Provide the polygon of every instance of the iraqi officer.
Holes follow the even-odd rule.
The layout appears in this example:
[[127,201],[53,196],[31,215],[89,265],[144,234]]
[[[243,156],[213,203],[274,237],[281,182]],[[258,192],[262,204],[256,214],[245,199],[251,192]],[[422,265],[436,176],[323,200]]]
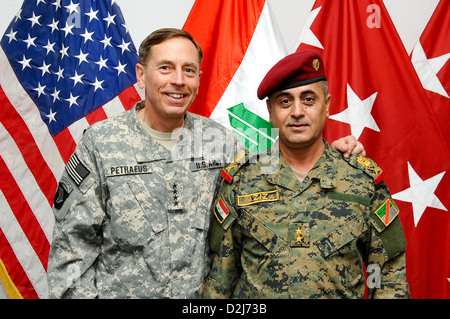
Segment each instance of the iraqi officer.
[[383,171],[370,159],[360,156],[353,156],[347,159],[328,145],[322,134],[329,111],[331,97],[328,93],[323,61],[318,51],[307,50],[285,57],[270,70],[259,86],[258,95],[260,99],[266,98],[271,122],[279,131],[279,141],[271,151],[254,157],[242,154],[222,172],[224,180],[214,204],[211,243],[214,256],[212,269],[206,283],[204,298],[364,298],[366,283],[363,266],[367,266],[369,298],[409,298],[409,292],[406,280],[405,257],[406,241],[398,215],[399,211],[383,181]]

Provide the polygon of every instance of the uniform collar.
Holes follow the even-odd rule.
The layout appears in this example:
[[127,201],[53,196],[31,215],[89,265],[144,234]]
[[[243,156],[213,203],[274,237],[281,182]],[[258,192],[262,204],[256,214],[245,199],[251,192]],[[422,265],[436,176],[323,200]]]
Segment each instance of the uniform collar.
[[[317,162],[309,172],[303,183],[299,182],[288,163],[279,150],[277,143],[272,147],[271,151],[264,160],[265,163],[271,162],[273,173],[265,174],[265,177],[268,182],[278,185],[296,192],[299,191],[303,191],[314,179],[319,180],[321,188],[326,189],[335,188],[337,184],[336,179],[337,179],[336,174],[335,151],[331,148],[324,139],[325,149],[322,155]],[[273,164],[278,162],[279,164],[278,169]]]

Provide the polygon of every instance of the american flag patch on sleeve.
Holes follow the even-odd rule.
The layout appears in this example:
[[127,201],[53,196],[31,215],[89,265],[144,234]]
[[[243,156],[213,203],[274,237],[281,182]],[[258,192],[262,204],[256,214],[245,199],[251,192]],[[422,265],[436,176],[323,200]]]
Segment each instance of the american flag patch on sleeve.
[[79,187],[82,182],[89,174],[90,173],[88,169],[81,163],[76,154],[73,154],[67,163],[65,168],[68,174]]

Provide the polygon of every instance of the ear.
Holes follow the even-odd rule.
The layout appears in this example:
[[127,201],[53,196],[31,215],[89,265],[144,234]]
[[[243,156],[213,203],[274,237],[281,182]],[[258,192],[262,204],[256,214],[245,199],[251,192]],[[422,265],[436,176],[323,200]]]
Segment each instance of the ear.
[[145,69],[143,65],[139,63],[137,63],[136,66],[136,76],[138,84],[141,89],[144,89],[145,87],[145,81],[144,79]]
[[273,123],[272,122],[272,108],[269,98],[267,98],[266,101],[266,103],[269,115],[269,122]]
[[332,95],[328,94],[326,100],[326,116],[328,119],[329,115],[329,110],[331,103],[331,96]]

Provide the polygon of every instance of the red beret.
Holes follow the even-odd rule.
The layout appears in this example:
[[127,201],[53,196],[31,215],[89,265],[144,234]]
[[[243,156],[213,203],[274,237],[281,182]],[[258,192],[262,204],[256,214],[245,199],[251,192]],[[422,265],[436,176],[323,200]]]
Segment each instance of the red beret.
[[305,85],[320,81],[326,80],[323,60],[319,52],[315,50],[304,50],[289,55],[281,60],[272,67],[261,82],[257,91],[258,98],[262,100],[274,93],[279,91]]

